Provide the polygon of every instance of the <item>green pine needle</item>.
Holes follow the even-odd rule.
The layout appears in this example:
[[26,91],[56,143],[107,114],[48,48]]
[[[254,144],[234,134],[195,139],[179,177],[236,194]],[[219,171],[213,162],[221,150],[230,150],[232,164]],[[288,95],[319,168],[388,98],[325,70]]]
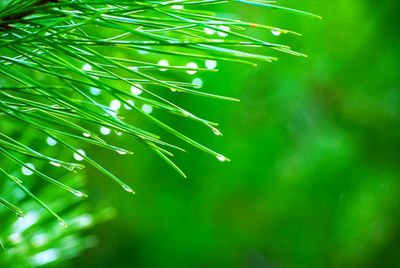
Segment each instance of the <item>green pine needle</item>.
[[[81,0],[59,1],[38,1],[7,0],[0,3],[0,115],[2,122],[0,137],[0,155],[32,174],[79,197],[84,198],[85,194],[46,174],[47,169],[39,170],[26,164],[22,159],[36,159],[71,172],[81,169],[84,165],[39,151],[20,140],[16,134],[22,128],[44,142],[48,138],[62,150],[70,152],[77,160],[93,166],[108,176],[128,192],[134,193],[133,189],[123,180],[114,175],[79,148],[88,143],[122,154],[133,154],[128,150],[109,143],[98,134],[99,128],[108,134],[113,132],[130,138],[149,147],[181,175],[187,177],[184,173],[171,159],[175,152],[187,150],[160,138],[160,134],[127,122],[122,116],[122,108],[173,135],[188,144],[210,154],[221,161],[230,161],[226,157],[177,130],[160,119],[159,114],[165,113],[195,121],[210,129],[212,134],[221,135],[217,124],[194,114],[187,108],[181,107],[173,101],[177,94],[189,94],[230,101],[238,101],[234,98],[204,91],[200,85],[188,81],[184,75],[217,71],[216,61],[229,61],[253,65],[260,61],[270,62],[277,59],[273,56],[267,56],[268,51],[278,51],[304,57],[287,46],[255,37],[254,30],[267,32],[274,35],[299,33],[275,27],[220,17],[209,11],[210,6],[217,5],[223,8],[233,3],[246,4],[315,16],[311,14],[275,5],[273,1],[216,0],[130,1],[101,1]],[[22,174],[14,175],[3,166],[0,170],[1,177],[12,182],[63,224],[63,219],[44,202],[22,185]],[[0,198],[0,202],[16,214],[23,214],[21,210],[5,199]],[[208,61],[210,65],[204,68],[198,66],[199,59]]]

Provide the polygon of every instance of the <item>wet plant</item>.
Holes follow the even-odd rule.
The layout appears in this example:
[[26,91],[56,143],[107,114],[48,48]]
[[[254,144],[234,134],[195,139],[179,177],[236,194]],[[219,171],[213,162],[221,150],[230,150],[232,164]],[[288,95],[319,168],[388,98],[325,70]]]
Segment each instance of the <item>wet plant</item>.
[[[187,176],[172,159],[174,154],[187,151],[189,145],[209,154],[220,161],[230,161],[227,157],[190,137],[165,122],[162,116],[179,117],[194,121],[210,129],[210,134],[221,135],[218,124],[193,113],[189,107],[182,107],[176,99],[185,94],[230,101],[238,101],[233,97],[220,95],[216,92],[209,92],[202,84],[201,74],[209,72],[216,72],[219,64],[229,61],[254,66],[259,62],[276,61],[276,51],[304,57],[286,45],[259,38],[260,32],[272,37],[284,34],[298,35],[295,31],[240,20],[240,14],[234,14],[228,18],[213,10],[222,11],[230,5],[253,5],[262,8],[295,13],[316,17],[311,14],[276,5],[274,1],[220,0],[129,1],[73,0],[67,1],[8,0],[0,2],[0,114],[1,120],[0,155],[11,164],[0,166],[3,189],[0,204],[19,217],[25,213],[13,195],[14,191],[22,192],[63,225],[69,224],[58,213],[71,203],[67,201],[56,204],[48,203],[46,195],[37,194],[49,187],[69,192],[74,198],[88,196],[69,181],[54,175],[54,169],[61,169],[79,178],[75,173],[86,165],[91,165],[106,175],[127,192],[133,193],[133,181],[118,177],[109,171],[82,148],[87,144],[110,150],[110,154],[128,155],[134,152],[108,141],[109,135],[117,135],[146,146],[184,177]],[[164,132],[184,141],[180,143],[160,138]],[[143,127],[142,122],[156,126],[159,132]],[[35,183],[27,182],[27,176],[35,179]],[[59,192],[51,191],[51,195],[64,196]],[[29,206],[29,210],[41,210]]]

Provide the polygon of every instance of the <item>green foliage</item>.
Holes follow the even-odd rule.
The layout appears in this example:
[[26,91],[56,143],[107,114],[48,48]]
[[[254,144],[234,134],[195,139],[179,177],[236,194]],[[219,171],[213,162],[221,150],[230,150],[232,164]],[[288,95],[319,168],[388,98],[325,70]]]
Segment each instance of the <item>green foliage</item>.
[[[110,144],[97,134],[99,128],[107,132],[114,131],[146,145],[181,174],[186,176],[170,158],[174,152],[186,150],[161,139],[159,134],[151,132],[135,124],[124,121],[118,110],[121,106],[136,113],[137,119],[144,118],[189,144],[214,156],[221,161],[230,160],[221,154],[203,145],[163,122],[157,115],[162,112],[196,121],[210,128],[215,134],[220,135],[217,124],[201,118],[171,101],[177,93],[185,93],[226,100],[236,100],[203,91],[198,84],[179,78],[175,78],[175,74],[215,71],[215,67],[201,68],[194,60],[182,67],[184,60],[205,59],[213,63],[217,60],[233,61],[250,64],[257,60],[271,61],[277,58],[250,51],[244,51],[247,47],[271,49],[298,55],[287,46],[268,42],[252,37],[244,31],[252,27],[270,30],[277,34],[294,32],[262,25],[215,17],[207,8],[210,4],[225,5],[219,1],[96,1],[68,1],[46,4],[41,1],[10,1],[3,6],[0,23],[3,27],[1,42],[0,71],[2,75],[0,112],[8,129],[2,129],[0,153],[41,178],[80,197],[86,195],[23,162],[13,153],[39,159],[58,167],[73,171],[84,167],[65,158],[65,153],[57,158],[43,153],[25,145],[13,137],[13,133],[21,128],[21,124],[33,135],[58,143],[62,148],[71,152],[78,161],[83,160],[88,164],[94,166],[128,191],[134,193],[131,187],[110,172],[79,148],[84,142],[111,150],[120,154],[131,154],[126,149]],[[234,1],[244,4],[259,5],[270,8],[280,8],[265,1]],[[2,175],[12,180],[18,186],[18,179],[14,179],[7,170],[1,169]],[[62,223],[61,218],[41,201],[40,203]],[[14,205],[4,202],[12,211]],[[110,106],[105,103],[112,99]],[[210,35],[210,31],[218,35]]]
[[[107,240],[108,244],[102,251],[90,250],[75,262],[76,267],[105,267],[130,265],[134,267],[181,268],[191,267],[278,268],[333,268],[400,267],[398,242],[400,238],[400,152],[397,147],[400,136],[400,30],[397,26],[399,2],[391,0],[378,5],[375,1],[356,0],[352,1],[342,0],[330,2],[287,0],[287,4],[316,12],[323,17],[323,21],[314,21],[304,17],[237,6],[231,12],[241,12],[244,19],[288,27],[302,33],[301,39],[284,36],[266,38],[295,43],[295,47],[309,55],[305,60],[294,57],[281,57],[280,61],[272,64],[262,64],[256,69],[228,63],[219,65],[219,74],[203,75],[204,87],[216,89],[221,94],[231,94],[241,99],[240,103],[223,103],[196,98],[185,98],[183,104],[209,118],[217,118],[224,133],[224,138],[204,135],[201,141],[214,145],[229,155],[232,160],[228,165],[212,161],[202,154],[192,154],[179,158],[182,169],[190,170],[190,180],[182,182],[176,178],[173,172],[146,153],[146,149],[134,151],[140,157],[115,159],[108,166],[119,164],[123,169],[120,174],[137,177],[137,196],[131,203],[129,197],[110,191],[108,196],[123,214],[106,226],[119,231],[108,237],[106,228],[96,228],[95,232]],[[203,134],[201,127],[191,125],[186,131],[191,135]],[[99,192],[109,189],[107,184],[95,185]],[[106,161],[107,155],[98,156]]]
[[[171,159],[176,152],[187,152],[184,146],[160,137],[166,133],[213,156],[220,161],[230,161],[227,157],[190,137],[167,122],[165,118],[183,118],[203,125],[217,135],[221,135],[217,123],[202,118],[180,104],[180,100],[184,94],[231,101],[238,100],[202,88],[201,79],[190,79],[191,75],[216,72],[217,61],[234,62],[255,66],[258,61],[270,62],[276,60],[275,51],[300,56],[305,56],[292,50],[289,46],[263,40],[255,37],[257,33],[267,31],[270,35],[299,34],[291,31],[262,24],[244,22],[233,16],[229,18],[214,15],[213,9],[224,9],[231,5],[249,5],[315,16],[311,14],[275,5],[268,1],[248,1],[244,0],[228,1],[211,0],[151,1],[33,1],[11,0],[0,3],[0,115],[2,122],[0,137],[0,155],[8,162],[0,167],[0,173],[6,190],[0,197],[0,204],[21,217],[25,211],[39,211],[29,202],[14,198],[14,191],[19,191],[43,208],[63,225],[70,223],[58,214],[75,203],[67,199],[87,196],[70,181],[59,176],[60,169],[72,174],[84,167],[79,161],[92,166],[110,178],[130,194],[135,192],[129,185],[133,182],[123,180],[110,171],[92,155],[82,149],[87,144],[110,150],[117,155],[133,154],[131,150],[108,141],[107,136],[112,133],[129,137],[136,146],[144,144],[185,178],[184,173]],[[79,211],[64,215],[73,223]],[[25,176],[31,176],[42,179],[27,184]],[[13,240],[4,243],[12,251]],[[72,194],[64,200],[62,190]],[[5,229],[3,236],[14,231]],[[200,65],[200,61],[206,61],[205,68]],[[39,224],[37,228],[46,228],[45,224]],[[55,198],[57,202],[48,201]]]
[[[43,185],[31,180],[24,180],[23,185],[20,181],[16,182],[12,179],[7,181],[2,181],[0,195],[4,198],[0,200],[6,207],[0,207],[1,226],[0,235],[0,244],[4,251],[0,258],[0,267],[20,268],[41,266],[50,263],[58,263],[76,256],[84,249],[94,246],[96,242],[96,238],[84,234],[83,231],[91,227],[96,223],[106,220],[113,216],[113,210],[99,207],[95,213],[89,214],[90,209],[87,203],[83,203],[81,199],[63,194],[62,190],[55,188],[51,185]],[[40,207],[41,203],[37,204],[37,200],[45,200],[47,205],[60,212],[68,223],[68,229],[63,220],[62,225],[53,220],[52,216]],[[84,178],[75,174],[65,173],[59,180],[79,188],[83,187]],[[2,167],[7,168],[12,176],[19,176],[21,172],[20,166],[4,158],[0,163]],[[27,189],[34,189],[36,194],[33,198]],[[44,169],[43,165],[38,162],[36,168]],[[18,220],[10,213],[8,209],[17,214]],[[19,206],[14,206],[10,202]]]

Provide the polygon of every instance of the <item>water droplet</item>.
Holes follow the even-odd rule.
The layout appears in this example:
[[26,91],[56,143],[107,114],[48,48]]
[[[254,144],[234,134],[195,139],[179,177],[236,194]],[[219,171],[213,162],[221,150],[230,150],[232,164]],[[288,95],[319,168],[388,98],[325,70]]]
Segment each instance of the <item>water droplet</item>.
[[116,134],[116,135],[121,136],[122,136],[122,132],[117,131]]
[[209,35],[212,35],[216,33],[217,32],[213,29],[206,27],[205,26],[204,31],[205,33]]
[[111,129],[110,129],[106,127],[102,126],[100,129],[101,134],[105,135],[109,135],[111,133]]
[[83,136],[89,138],[87,137],[91,137],[91,134],[86,132],[85,132],[82,134]]
[[61,167],[61,164],[58,162],[50,161],[49,163],[54,166],[59,167]]
[[171,88],[169,89],[173,92],[174,92],[178,91],[174,88]]
[[126,151],[118,150],[116,150],[117,153],[121,155],[125,155],[128,153]]
[[129,104],[124,104],[124,108],[127,110],[131,110],[132,108],[133,105],[134,107],[134,101],[132,100],[127,100],[126,102]]
[[34,172],[32,171],[36,168],[35,167],[34,165],[30,163],[26,163],[21,169],[22,173],[23,174],[27,176],[29,176],[33,174]]
[[145,50],[138,50],[138,53],[144,55],[149,54],[149,52]]
[[206,60],[205,63],[206,68],[212,70],[210,69],[215,69],[217,66],[217,61],[213,60]]
[[139,68],[134,66],[128,66],[130,67],[126,67],[129,69],[136,72],[140,69]]
[[74,153],[74,159],[78,161],[82,161],[86,155],[85,153],[86,152],[81,149],[78,149],[77,152]]
[[[168,61],[164,59],[162,61],[161,59],[158,63],[158,65],[165,67],[169,67],[170,66]],[[163,72],[168,70],[168,68],[161,68],[158,70],[162,71],[163,71]]]
[[101,89],[94,87],[90,87],[89,90],[92,95],[97,96],[101,94]]
[[17,216],[17,220],[19,221],[23,221],[24,219],[24,215],[20,213],[17,213],[16,216]]
[[59,220],[59,223],[62,227],[67,228],[68,226],[65,222],[64,220]]
[[282,32],[280,29],[274,29],[270,31],[272,32],[271,33],[275,36],[280,36]]
[[141,94],[143,89],[142,85],[138,84],[135,84],[131,86],[130,90],[133,95],[139,95]]
[[224,156],[222,155],[217,155],[216,157],[219,161],[224,162],[229,160]]
[[119,100],[115,99],[111,101],[110,104],[110,109],[113,111],[118,111],[116,110],[120,109],[121,105],[121,102]]
[[107,111],[107,112],[106,116],[110,116],[116,118],[117,114],[117,111]]
[[193,114],[192,114],[189,112],[185,110],[182,110],[182,114],[188,117],[194,117]]
[[227,37],[228,35],[227,31],[228,32],[230,31],[230,27],[225,25],[222,25],[218,27],[218,28],[223,31],[218,31],[217,34],[221,37]]
[[182,5],[172,5],[171,8],[177,10],[183,10],[184,8],[184,6]]
[[122,187],[124,190],[130,193],[136,194],[135,193],[131,187],[126,184],[123,184]]
[[150,114],[152,112],[153,108],[151,105],[145,104],[142,106],[143,113],[144,112],[148,114]]
[[57,141],[50,137],[48,137],[46,141],[49,146],[55,146],[57,143]]
[[83,71],[92,71],[92,66],[89,64],[87,63],[83,65],[82,68]]
[[187,70],[186,72],[190,75],[195,75],[193,74],[197,73],[198,66],[197,64],[193,62],[189,62],[186,66],[188,68],[193,69],[195,70]]
[[200,88],[201,87],[203,86],[203,80],[200,78],[194,78],[192,82],[192,84]]
[[212,127],[212,130],[214,134],[218,136],[222,136],[222,133],[216,128]]
[[72,192],[75,196],[80,197],[87,197],[87,194],[84,193],[80,191],[76,190],[71,190],[71,194]]

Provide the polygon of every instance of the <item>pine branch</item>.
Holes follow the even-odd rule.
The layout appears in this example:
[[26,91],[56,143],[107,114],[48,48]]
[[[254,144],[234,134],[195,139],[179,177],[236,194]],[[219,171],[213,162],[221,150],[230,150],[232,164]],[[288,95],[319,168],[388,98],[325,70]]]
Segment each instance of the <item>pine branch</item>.
[[[42,266],[51,263],[58,263],[77,256],[83,250],[96,245],[96,239],[83,233],[95,224],[107,220],[114,215],[113,209],[98,208],[96,213],[88,214],[89,209],[88,204],[81,202],[84,200],[71,197],[67,195],[63,195],[62,190],[57,191],[52,185],[42,186],[35,196],[38,200],[47,200],[50,206],[62,212],[63,216],[69,223],[69,228],[60,228],[60,225],[52,220],[51,215],[45,211],[40,209],[40,207],[23,189],[15,189],[11,191],[14,183],[11,181],[1,182],[0,195],[5,197],[0,202],[5,201],[6,207],[0,207],[0,247],[5,253],[0,255],[0,267],[10,267],[26,268]],[[84,178],[75,174],[67,173],[62,179],[75,187],[82,187]],[[2,166],[7,165],[13,174],[18,173],[19,167],[8,162],[3,159],[1,163]],[[8,208],[18,215],[18,221],[4,208]],[[30,189],[34,188],[35,183],[25,182],[25,187]],[[21,208],[18,208],[5,199],[10,200]]]
[[[230,161],[227,157],[200,143],[159,119],[159,114],[165,113],[195,121],[210,129],[214,134],[219,135],[218,124],[193,114],[188,108],[181,107],[173,101],[177,94],[186,94],[231,101],[237,99],[208,92],[203,89],[199,80],[189,81],[188,76],[217,71],[217,62],[229,61],[252,65],[259,61],[272,62],[276,57],[266,55],[266,51],[278,51],[298,56],[305,56],[294,51],[290,47],[254,37],[253,30],[267,31],[273,35],[298,33],[289,30],[217,16],[208,10],[214,5],[224,7],[233,3],[314,15],[274,5],[271,1],[176,0],[172,1],[93,1],[89,0],[53,1],[24,1],[10,0],[0,5],[0,72],[2,80],[0,86],[0,115],[2,122],[0,137],[0,154],[29,174],[33,175],[81,198],[87,195],[48,174],[47,168],[40,169],[20,159],[35,159],[69,171],[74,171],[84,167],[75,161],[81,161],[96,168],[108,176],[128,192],[134,193],[132,188],[80,149],[85,144],[90,144],[122,154],[133,154],[129,151],[107,142],[104,137],[114,132],[146,145],[185,178],[184,173],[171,159],[175,152],[183,152],[187,150],[160,138],[160,133],[154,133],[124,120],[123,114],[129,112],[172,134],[186,143],[207,153],[222,161]],[[48,152],[40,151],[18,139],[21,129],[52,146],[56,145],[74,156],[74,160],[52,155]],[[17,179],[5,166],[0,168],[1,175],[30,196],[60,222],[65,222],[52,209],[23,186],[24,176],[20,172]],[[0,198],[0,202],[17,214],[21,213],[20,209],[4,198]],[[200,61],[206,61],[205,67],[200,66]]]

